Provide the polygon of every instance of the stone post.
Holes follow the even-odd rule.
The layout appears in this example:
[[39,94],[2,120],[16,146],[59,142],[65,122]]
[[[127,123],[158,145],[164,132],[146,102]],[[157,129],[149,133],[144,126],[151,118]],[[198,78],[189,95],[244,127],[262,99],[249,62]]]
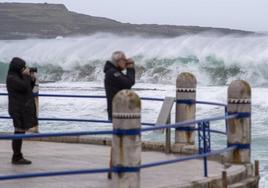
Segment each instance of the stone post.
[[250,85],[246,82],[242,80],[236,80],[231,83],[228,89],[228,105],[227,110],[229,115],[238,113],[241,115],[237,118],[228,120],[227,123],[228,146],[235,146],[238,148],[231,152],[229,158],[230,162],[242,164],[240,163],[249,163],[251,156],[251,151],[250,147],[251,143],[251,115],[250,117],[251,109],[251,89]]
[[[177,85],[176,94],[176,122],[180,122],[188,120],[195,120],[196,109],[196,105],[194,101],[196,100],[196,88],[197,82],[195,76],[190,73],[181,73],[177,78],[177,82],[176,87]],[[191,131],[184,128],[178,129],[180,128],[178,128],[175,133],[175,144],[183,144],[194,145],[195,141],[195,131]],[[195,128],[195,124],[190,127]]]
[[[134,92],[130,90],[122,90],[116,94],[113,100],[113,130],[118,134],[113,135],[112,144],[112,163],[113,169],[112,180],[114,188],[140,188],[140,173],[138,167],[141,163],[141,137],[140,133],[141,123],[141,102],[139,96]],[[132,170],[132,172],[124,172],[124,170]],[[131,130],[131,136],[129,133]]]

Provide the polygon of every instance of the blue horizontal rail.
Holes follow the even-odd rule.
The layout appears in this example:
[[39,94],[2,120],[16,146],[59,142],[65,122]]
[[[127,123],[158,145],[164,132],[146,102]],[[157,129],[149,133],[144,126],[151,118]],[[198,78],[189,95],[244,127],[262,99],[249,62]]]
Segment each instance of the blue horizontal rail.
[[[78,95],[62,94],[34,94],[35,96],[44,97],[49,97],[66,98],[87,98],[102,99],[106,98],[106,96],[96,95]],[[155,98],[145,97],[141,97],[141,100],[158,101],[164,101],[164,99],[160,98]],[[8,96],[8,93],[0,93],[0,96]]]
[[192,155],[188,157],[184,157],[171,160],[167,160],[163,161],[150,163],[141,165],[140,167],[143,168],[155,167],[157,166],[170,164],[174,163],[181,162],[189,160],[197,159],[211,156],[227,152],[231,151],[237,148],[234,145],[233,147],[229,147],[219,150],[215,150],[207,153],[199,154]]
[[[93,135],[102,135],[117,134],[112,130],[110,131],[88,131],[80,132],[60,133],[51,133],[35,134],[31,134],[23,135],[19,134],[15,135],[2,135],[0,136],[0,140],[18,139],[33,138],[49,137],[64,136],[74,136]],[[145,128],[141,128],[140,131],[142,132],[146,132],[151,131],[164,129],[171,128],[187,127],[190,125],[197,124],[202,122],[215,121],[226,119],[232,119],[237,118],[240,116],[239,113],[235,114],[234,114],[226,116],[220,116],[211,118],[201,119],[202,120],[186,121],[169,125],[162,125],[153,127]],[[131,130],[129,130],[126,134],[131,134]]]
[[61,133],[63,132],[53,133],[46,133],[22,134],[4,134],[0,136],[0,140],[8,140],[23,139],[36,138],[51,137],[55,137],[74,136],[78,136],[97,135],[128,135],[130,136],[137,135],[141,134],[141,129],[113,129],[115,130],[96,131],[87,131],[71,132]]
[[106,173],[111,171],[110,168],[104,168],[102,169],[98,169],[80,170],[66,171],[48,172],[38,172],[32,173],[18,174],[12,175],[0,176],[0,180],[11,180],[18,179],[33,178],[42,177],[59,176],[73,175],[88,174],[93,174],[102,173]]
[[[69,122],[85,122],[98,123],[102,123],[109,124],[113,122],[109,120],[102,120],[86,119],[78,119],[62,118],[38,118],[39,121],[52,121]],[[221,134],[226,135],[226,132],[224,132],[216,130],[209,130],[212,132]],[[156,124],[152,123],[141,123],[141,125],[148,126],[156,126]],[[183,127],[181,128],[185,128],[184,132],[186,130],[190,131],[199,130],[195,128]],[[9,116],[0,116],[0,119],[13,119]]]
[[[112,122],[113,121],[105,120],[98,120],[84,119],[80,119],[58,118],[38,118],[39,121],[52,121],[69,122],[83,122],[100,123],[111,124]],[[186,126],[188,127],[180,127],[179,130],[188,131],[196,131],[199,129],[195,128],[193,128]],[[211,129],[210,132],[226,135],[226,132]],[[141,123],[141,125],[146,126],[150,126],[154,127],[157,125],[153,123]],[[12,119],[11,117],[7,116],[0,116],[0,119]],[[165,127],[168,125],[164,125]]]
[[[43,97],[49,97],[66,98],[87,98],[102,99],[106,98],[106,96],[92,95],[79,95],[61,94],[35,94],[36,96]],[[225,107],[228,105],[221,103],[214,102],[200,101],[194,100],[188,99],[190,100],[179,100],[180,102],[185,103],[190,103],[203,104],[208,105],[221,106]],[[164,101],[164,99],[162,98],[157,98],[145,97],[141,97],[141,100],[156,101]],[[9,94],[7,93],[0,93],[0,96],[6,96]]]
[[[102,120],[86,119],[80,119],[64,118],[38,118],[38,120],[43,121],[59,121],[74,122],[85,122],[100,123],[111,123],[111,121],[109,120]],[[0,119],[13,119],[9,116],[0,116]]]
[[200,101],[192,99],[179,99],[174,101],[179,104],[188,104],[186,105],[199,104],[209,105],[218,106],[227,107],[227,106],[226,104],[214,102]]
[[201,101],[195,101],[195,103],[200,104],[208,105],[217,106],[227,107],[227,105],[222,103],[213,102]]
[[22,139],[37,138],[52,137],[56,137],[73,136],[78,136],[95,135],[109,135],[114,134],[114,132],[113,130],[109,130],[107,131],[85,131],[73,132],[61,133],[45,133],[23,134],[5,134],[0,136],[0,140],[9,140]]
[[[194,131],[198,131],[198,128],[192,127],[186,126],[188,127],[182,127],[176,128],[176,130],[181,131],[185,131],[188,132],[186,131],[190,132]],[[216,133],[226,135],[227,133],[222,131],[210,129],[209,131],[213,133]]]
[[35,94],[36,96],[43,97],[50,97],[65,98],[90,98],[99,99],[97,98],[101,99],[106,98],[105,96],[89,95],[78,95],[62,94]]
[[[98,123],[102,123],[109,124],[113,122],[109,120],[105,120],[89,119],[79,119],[63,118],[38,118],[39,121],[53,121],[70,122],[85,122]],[[149,126],[155,126],[155,124],[153,123],[141,123],[142,125]],[[13,119],[9,116],[0,116],[0,119]]]
[[223,120],[234,119],[240,117],[240,113],[236,113],[238,114],[234,114],[225,116],[219,116],[211,118],[207,118],[198,120],[190,121],[186,121],[169,125],[162,125],[154,127],[150,127],[141,129],[142,132],[144,132],[158,130],[169,128],[175,128],[184,127],[188,127],[190,125],[199,124],[197,123],[205,122],[216,121]]

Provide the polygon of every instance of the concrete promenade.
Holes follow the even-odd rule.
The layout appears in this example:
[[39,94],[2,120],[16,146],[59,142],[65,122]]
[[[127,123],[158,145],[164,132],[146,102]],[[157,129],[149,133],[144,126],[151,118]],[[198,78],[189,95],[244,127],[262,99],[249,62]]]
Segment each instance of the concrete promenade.
[[[1,141],[0,150],[0,175],[14,174],[21,173],[56,171],[85,169],[102,168],[106,168],[108,165],[110,151],[110,147],[85,144],[73,144],[31,141],[26,141],[23,146],[24,155],[28,159],[32,160],[33,164],[28,166],[15,166],[10,163],[11,151],[11,141]],[[192,160],[185,162],[162,166],[145,169],[141,171],[141,184],[143,188],[186,187],[196,182],[211,179],[216,177],[220,178],[221,173],[224,169],[223,165],[222,165],[217,162],[209,161],[209,178],[203,178],[203,160]],[[0,188],[62,188],[104,188],[111,187],[111,181],[107,180],[107,174],[89,174],[87,175],[63,176],[16,180],[0,181]],[[142,163],[154,162],[178,157],[173,154],[169,155],[158,152],[142,152]],[[234,165],[226,169],[229,174],[236,174],[245,170],[245,167],[241,165]]]

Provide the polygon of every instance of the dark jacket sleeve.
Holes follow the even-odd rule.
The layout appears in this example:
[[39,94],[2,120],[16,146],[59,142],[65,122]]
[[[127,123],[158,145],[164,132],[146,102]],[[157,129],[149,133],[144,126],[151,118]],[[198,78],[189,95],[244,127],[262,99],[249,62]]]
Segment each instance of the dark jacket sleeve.
[[131,68],[132,69],[127,69],[127,74],[125,75],[121,73],[117,72],[114,72],[111,78],[112,79],[111,82],[112,83],[118,88],[121,89],[130,89],[135,83],[135,69]]
[[31,77],[29,76],[24,76],[23,79],[20,78],[16,76],[9,76],[7,82],[8,87],[13,90],[19,92],[26,93],[28,91],[29,85],[31,82]]

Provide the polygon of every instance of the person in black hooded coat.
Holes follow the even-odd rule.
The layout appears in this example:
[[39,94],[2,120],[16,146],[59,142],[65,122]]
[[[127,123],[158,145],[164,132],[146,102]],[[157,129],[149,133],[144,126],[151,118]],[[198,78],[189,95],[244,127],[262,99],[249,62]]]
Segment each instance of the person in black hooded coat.
[[[15,134],[23,134],[29,129],[37,125],[38,123],[36,113],[36,109],[32,90],[35,83],[34,79],[31,75],[29,70],[26,66],[25,61],[19,58],[15,57],[10,63],[6,83],[8,94],[9,103],[8,104],[8,110],[10,115],[13,120],[13,124],[15,129]],[[12,164],[31,164],[31,161],[24,159],[23,155],[21,151],[22,145],[22,139],[14,140],[12,142],[13,155],[12,160]]]
[[[112,101],[115,95],[120,91],[124,89],[131,89],[131,88],[135,83],[135,76],[134,61],[131,59],[126,59],[126,57],[124,53],[120,51],[117,51],[113,53],[112,57],[112,61],[107,61],[104,67],[105,78],[104,82],[106,94],[107,102],[108,119],[112,121]],[[111,148],[110,161],[110,168],[112,168],[112,150]],[[111,173],[110,171],[108,174],[108,179],[112,179]],[[126,75],[121,72],[126,69]]]
[[[120,90],[127,89],[131,89],[131,88],[135,83],[135,76],[134,61],[131,59],[126,59],[126,57],[124,53],[120,51],[117,51],[113,53],[112,57],[112,61],[107,61],[104,67],[105,78],[104,82],[106,94],[107,102],[108,119],[112,121],[112,102],[113,98]],[[126,75],[122,73],[123,70],[127,69]]]

